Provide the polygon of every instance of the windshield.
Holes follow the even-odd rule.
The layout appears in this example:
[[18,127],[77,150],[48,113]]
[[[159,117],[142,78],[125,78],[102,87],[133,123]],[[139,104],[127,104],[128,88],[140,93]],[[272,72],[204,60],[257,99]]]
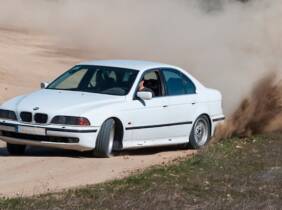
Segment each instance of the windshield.
[[127,95],[130,90],[137,75],[138,71],[134,70],[112,67],[91,66],[87,65],[80,65],[76,66],[62,75],[50,84],[47,88],[48,89],[79,91],[104,94],[115,95]]

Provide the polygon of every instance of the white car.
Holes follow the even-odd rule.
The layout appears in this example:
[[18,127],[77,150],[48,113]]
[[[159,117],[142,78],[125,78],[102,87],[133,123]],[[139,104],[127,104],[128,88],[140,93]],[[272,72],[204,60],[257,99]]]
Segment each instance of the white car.
[[92,151],[95,156],[109,157],[115,151],[126,149],[157,146],[184,144],[196,149],[205,145],[213,134],[216,124],[224,119],[222,108],[222,97],[219,91],[204,87],[201,83],[185,71],[177,67],[160,63],[140,61],[115,60],[111,61],[94,61],[78,64],[50,83],[41,83],[42,89],[26,95],[16,97],[0,105],[0,138],[7,143],[8,153],[15,155],[23,155],[27,145],[43,146],[50,147],[83,151]]

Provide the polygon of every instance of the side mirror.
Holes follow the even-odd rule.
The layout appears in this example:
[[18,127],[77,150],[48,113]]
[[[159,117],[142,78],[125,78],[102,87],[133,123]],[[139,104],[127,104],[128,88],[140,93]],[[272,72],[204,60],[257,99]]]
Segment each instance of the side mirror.
[[40,86],[41,88],[42,89],[48,88],[46,87],[50,84],[46,82],[41,82]]
[[147,91],[141,91],[137,92],[137,97],[143,100],[151,100],[153,97],[152,93]]

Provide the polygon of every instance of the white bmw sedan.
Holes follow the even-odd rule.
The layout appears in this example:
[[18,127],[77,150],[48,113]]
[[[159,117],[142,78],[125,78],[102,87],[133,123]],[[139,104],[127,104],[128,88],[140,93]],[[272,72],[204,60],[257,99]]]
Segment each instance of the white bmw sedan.
[[76,65],[49,84],[41,83],[42,89],[26,95],[16,97],[0,105],[0,138],[7,143],[8,152],[13,155],[23,155],[27,145],[43,146],[50,147],[83,151],[92,151],[94,156],[109,157],[115,151],[134,148],[183,144],[195,149],[199,148],[207,144],[214,132],[216,124],[224,119],[222,108],[222,97],[219,91],[207,88],[185,71],[177,67],[159,63],[139,61],[116,60],[112,61],[98,61],[86,62]]

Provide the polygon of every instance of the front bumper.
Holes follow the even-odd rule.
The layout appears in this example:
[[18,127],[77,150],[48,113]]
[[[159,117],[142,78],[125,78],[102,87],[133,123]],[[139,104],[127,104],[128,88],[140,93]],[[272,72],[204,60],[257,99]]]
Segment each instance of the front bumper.
[[85,127],[71,126],[43,125],[25,124],[17,122],[11,121],[0,121],[0,139],[6,142],[14,144],[18,144],[40,146],[51,147],[56,148],[69,149],[81,151],[85,151],[94,149],[98,132],[100,127]]

